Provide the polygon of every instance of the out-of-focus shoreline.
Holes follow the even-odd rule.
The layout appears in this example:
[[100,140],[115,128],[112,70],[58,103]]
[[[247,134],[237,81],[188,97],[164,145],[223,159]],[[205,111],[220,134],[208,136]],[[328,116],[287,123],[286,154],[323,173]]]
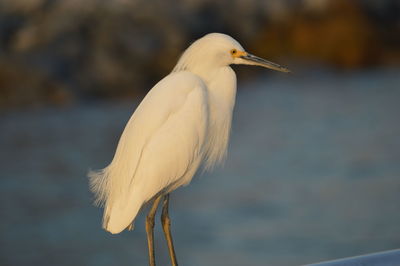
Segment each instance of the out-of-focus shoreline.
[[170,71],[183,51],[191,42],[205,34],[214,31],[227,33],[240,41],[246,49],[260,56],[285,64],[295,60],[305,63],[316,63],[340,70],[351,70],[400,65],[400,22],[398,16],[400,5],[396,0],[370,1],[326,0],[322,1],[264,1],[260,0],[242,1],[177,1],[171,5],[164,1],[112,1],[92,0],[85,1],[5,0],[0,3],[0,109],[16,107],[47,105],[66,105],[84,100],[133,97],[144,94],[157,81]]

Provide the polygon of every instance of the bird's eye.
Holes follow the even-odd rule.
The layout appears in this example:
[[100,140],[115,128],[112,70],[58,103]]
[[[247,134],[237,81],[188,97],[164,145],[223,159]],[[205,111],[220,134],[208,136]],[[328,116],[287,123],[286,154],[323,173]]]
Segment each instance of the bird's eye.
[[237,54],[237,50],[236,49],[232,49],[230,52],[232,56],[233,55]]

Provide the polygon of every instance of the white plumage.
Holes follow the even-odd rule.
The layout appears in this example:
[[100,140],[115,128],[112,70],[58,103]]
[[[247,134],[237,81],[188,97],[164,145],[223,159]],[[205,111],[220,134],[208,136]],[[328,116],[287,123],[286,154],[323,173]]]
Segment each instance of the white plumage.
[[103,228],[114,234],[120,232],[132,224],[142,206],[156,196],[168,193],[180,186],[188,184],[199,167],[203,164],[207,170],[224,158],[227,149],[236,92],[236,76],[229,64],[245,64],[260,65],[274,69],[287,72],[285,68],[246,53],[238,42],[225,34],[211,33],[193,43],[183,54],[172,72],[153,87],[140,104],[125,127],[112,162],[104,169],[89,173],[92,191],[96,194],[96,204],[104,206]]

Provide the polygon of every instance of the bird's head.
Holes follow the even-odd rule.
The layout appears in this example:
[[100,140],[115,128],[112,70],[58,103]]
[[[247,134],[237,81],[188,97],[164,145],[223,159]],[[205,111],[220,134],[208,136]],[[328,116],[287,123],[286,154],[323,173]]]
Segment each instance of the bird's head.
[[193,43],[182,55],[174,69],[174,71],[178,71],[187,70],[196,72],[196,70],[203,69],[211,69],[215,67],[220,67],[234,64],[255,65],[283,72],[290,72],[287,68],[253,55],[245,51],[243,47],[234,39],[226,34],[216,33],[212,33],[204,36]]

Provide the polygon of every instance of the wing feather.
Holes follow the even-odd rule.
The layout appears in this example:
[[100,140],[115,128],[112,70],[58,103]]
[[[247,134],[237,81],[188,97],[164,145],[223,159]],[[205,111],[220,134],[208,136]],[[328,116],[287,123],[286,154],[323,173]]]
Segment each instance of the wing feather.
[[91,188],[96,197],[95,204],[104,205],[103,227],[113,233],[118,233],[127,227],[135,217],[143,204],[159,192],[179,183],[184,183],[182,179],[191,167],[196,167],[193,162],[198,162],[203,153],[203,144],[207,130],[208,118],[207,91],[205,85],[200,78],[188,72],[180,72],[171,74],[156,84],[143,100],[134,113],[127,124],[121,137],[114,157],[110,165],[99,171],[90,173]]

